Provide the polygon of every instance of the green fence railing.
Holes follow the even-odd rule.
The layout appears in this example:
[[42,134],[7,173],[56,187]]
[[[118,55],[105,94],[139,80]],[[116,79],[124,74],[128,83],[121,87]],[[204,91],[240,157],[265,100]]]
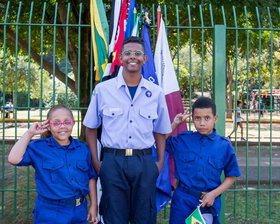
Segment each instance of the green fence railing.
[[[185,108],[190,108],[194,99],[201,95],[213,97],[217,105],[218,121],[216,128],[219,134],[227,136],[233,128],[232,120],[236,120],[237,103],[240,99],[245,106],[242,110],[245,143],[240,141],[239,129],[235,129],[234,135],[231,139],[235,149],[243,176],[238,178],[233,187],[223,195],[223,208],[221,216],[221,223],[278,223],[280,219],[279,211],[280,207],[280,132],[279,128],[280,118],[280,19],[280,5],[275,1],[267,7],[256,7],[252,5],[219,6],[215,5],[196,5],[192,3],[168,4],[161,7],[164,18],[175,69],[179,82]],[[0,4],[0,58],[1,62],[0,73],[1,96],[0,103],[1,107],[2,145],[1,162],[1,223],[30,223],[36,197],[33,168],[11,166],[7,161],[7,156],[12,146],[35,120],[41,121],[46,118],[46,112],[53,104],[60,103],[68,104],[73,109],[76,122],[73,135],[83,140],[84,133],[81,123],[95,85],[95,79],[90,28],[89,3],[74,4],[57,2],[8,1]],[[156,6],[149,4],[152,19],[151,34],[154,50],[156,42]],[[158,215],[158,223],[168,223],[169,212],[168,207]],[[193,126],[189,120],[188,128],[193,131]],[[265,102],[265,107],[260,108],[261,101]],[[110,5],[106,5],[106,10],[110,11]],[[141,10],[146,5],[140,5]],[[12,102],[12,107],[6,103]]]

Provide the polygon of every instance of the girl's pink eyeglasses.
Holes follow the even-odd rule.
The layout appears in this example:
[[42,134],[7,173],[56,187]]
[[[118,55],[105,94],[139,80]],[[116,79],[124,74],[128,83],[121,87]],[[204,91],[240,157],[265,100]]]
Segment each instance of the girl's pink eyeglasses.
[[61,127],[62,125],[67,126],[69,126],[73,124],[73,121],[66,121],[62,122],[50,122],[48,123],[53,125],[53,127]]

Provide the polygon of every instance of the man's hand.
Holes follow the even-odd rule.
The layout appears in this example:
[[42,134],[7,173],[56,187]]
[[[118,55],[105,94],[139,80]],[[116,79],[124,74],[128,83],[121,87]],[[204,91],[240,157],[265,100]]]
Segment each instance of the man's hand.
[[99,175],[100,170],[102,163],[103,162],[98,160],[93,163],[94,164],[94,168],[95,168],[97,174]]
[[159,174],[161,171],[163,167],[164,163],[165,162],[158,162],[160,161],[156,162],[156,164],[158,168]]

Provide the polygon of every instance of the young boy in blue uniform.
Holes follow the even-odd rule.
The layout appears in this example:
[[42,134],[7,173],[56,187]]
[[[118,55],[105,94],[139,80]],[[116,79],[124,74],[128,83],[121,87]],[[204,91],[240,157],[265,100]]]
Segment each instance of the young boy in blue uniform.
[[[170,224],[181,224],[185,223],[185,219],[195,210],[197,206],[201,204],[200,208],[203,216],[207,224],[211,223],[215,224],[219,223],[219,217],[221,206],[221,202],[220,195],[233,184],[237,176],[241,175],[234,150],[229,140],[225,137],[218,135],[214,127],[217,120],[216,110],[216,106],[212,99],[201,97],[193,103],[192,115],[182,114],[176,115],[172,124],[173,132],[187,117],[192,116],[194,125],[197,131],[185,131],[174,137],[168,135],[166,146],[166,150],[173,155],[175,163],[175,176],[179,183],[173,195],[170,214]],[[220,179],[223,170],[226,177],[222,183]]]
[[[21,166],[25,166],[32,165],[35,170],[35,178],[37,195],[34,212],[34,223],[43,224],[68,224],[87,223],[87,219],[91,219],[89,223],[98,223],[97,215],[96,182],[97,175],[93,168],[91,161],[91,155],[87,146],[83,143],[72,138],[71,135],[74,123],[74,118],[70,109],[63,105],[57,105],[50,109],[47,116],[47,120],[41,123],[35,122],[29,129],[12,148],[8,157],[9,162],[14,165]],[[46,138],[37,139],[30,142],[33,136],[38,134],[44,134]],[[87,204],[86,195],[89,194],[91,205],[87,213]],[[47,137],[48,133],[51,136]]]

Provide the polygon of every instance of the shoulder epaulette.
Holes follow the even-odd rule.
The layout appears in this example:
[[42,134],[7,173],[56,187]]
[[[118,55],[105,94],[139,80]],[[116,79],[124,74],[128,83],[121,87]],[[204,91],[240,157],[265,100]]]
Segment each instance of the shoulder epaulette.
[[35,139],[30,141],[30,143],[37,144],[35,143],[39,143],[46,140],[45,138],[38,138],[40,139]]
[[183,131],[185,132],[181,132],[180,134],[185,135],[191,135],[195,133],[192,131]]
[[222,139],[230,142],[230,141],[227,137],[223,136],[220,136]]

